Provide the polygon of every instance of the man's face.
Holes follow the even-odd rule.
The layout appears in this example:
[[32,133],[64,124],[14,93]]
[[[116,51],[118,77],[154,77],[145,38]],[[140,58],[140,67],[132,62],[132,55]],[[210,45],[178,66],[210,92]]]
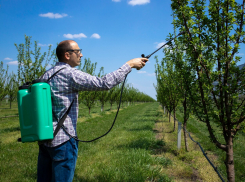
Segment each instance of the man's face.
[[69,55],[69,59],[67,63],[72,67],[74,67],[80,65],[81,59],[81,57],[83,57],[82,53],[78,50],[80,49],[77,43],[76,42],[72,42],[70,43],[71,49],[72,51],[67,52]]

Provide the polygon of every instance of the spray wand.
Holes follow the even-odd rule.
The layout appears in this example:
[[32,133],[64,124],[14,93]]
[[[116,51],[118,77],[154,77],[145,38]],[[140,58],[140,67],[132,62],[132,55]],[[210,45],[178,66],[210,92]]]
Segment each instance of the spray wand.
[[151,54],[149,54],[149,55],[145,57],[145,55],[143,54],[140,56],[143,58],[147,58],[148,59],[154,54],[166,45],[170,43],[171,41],[175,39],[179,36],[185,33],[185,31],[181,32],[178,34],[178,35],[171,39],[166,43],[159,48]]

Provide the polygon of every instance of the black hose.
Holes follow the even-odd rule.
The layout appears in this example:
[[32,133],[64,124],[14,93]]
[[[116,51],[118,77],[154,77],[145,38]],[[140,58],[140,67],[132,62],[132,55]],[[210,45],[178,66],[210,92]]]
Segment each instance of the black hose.
[[70,135],[64,127],[62,124],[62,126],[63,130],[72,138],[73,138],[78,141],[81,142],[85,142],[89,143],[87,142],[92,142],[97,140],[107,135],[112,129],[115,123],[117,116],[118,115],[121,103],[122,95],[124,86],[127,76],[128,75],[126,75],[123,82],[121,90],[120,99],[118,109],[116,115],[112,124],[110,128],[107,132],[100,136],[91,140],[86,141],[80,140],[79,141],[78,137]]

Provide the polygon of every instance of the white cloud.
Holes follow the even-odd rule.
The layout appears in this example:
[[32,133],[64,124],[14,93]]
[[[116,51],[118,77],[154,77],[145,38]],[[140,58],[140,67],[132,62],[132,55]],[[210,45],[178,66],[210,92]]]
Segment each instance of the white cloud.
[[149,73],[146,75],[151,76],[156,76],[156,74],[154,73]]
[[155,73],[148,73],[145,71],[139,71],[136,73],[142,74],[146,74],[148,76],[155,76]]
[[122,0],[111,0],[114,2],[120,2]]
[[79,38],[77,39],[83,38],[87,38],[87,36],[85,34],[81,33],[79,34],[66,34],[62,35],[66,38],[71,39]]
[[55,13],[55,14],[51,12],[49,12],[45,14],[39,14],[40,17],[45,17],[53,19],[63,18],[69,15],[62,13],[63,14]]
[[239,56],[243,56],[245,54],[243,53],[238,53],[235,55]]
[[144,73],[148,73],[145,71],[140,71],[136,72],[141,74]]
[[52,44],[44,44],[38,43],[38,45],[42,47],[51,45],[52,47]]
[[3,59],[5,60],[14,60],[11,58],[7,57],[5,58]]
[[100,35],[96,33],[92,34],[91,38],[100,39]]
[[13,62],[9,62],[6,64],[13,65],[18,65],[18,61],[11,61]]
[[128,4],[133,6],[137,5],[141,5],[145,4],[150,3],[150,0],[130,0],[129,2],[128,0]]
[[163,42],[159,43],[154,43],[157,44],[156,48],[158,49],[159,48],[165,44],[167,42]]
[[49,64],[48,64],[46,68],[47,69],[51,68],[53,66]]

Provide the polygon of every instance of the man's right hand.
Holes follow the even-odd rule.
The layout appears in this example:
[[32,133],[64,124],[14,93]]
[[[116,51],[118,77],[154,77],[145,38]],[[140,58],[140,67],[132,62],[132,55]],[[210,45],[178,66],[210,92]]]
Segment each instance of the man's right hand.
[[130,60],[126,63],[132,68],[137,68],[135,69],[139,70],[144,67],[146,63],[148,60],[147,58],[135,58]]

